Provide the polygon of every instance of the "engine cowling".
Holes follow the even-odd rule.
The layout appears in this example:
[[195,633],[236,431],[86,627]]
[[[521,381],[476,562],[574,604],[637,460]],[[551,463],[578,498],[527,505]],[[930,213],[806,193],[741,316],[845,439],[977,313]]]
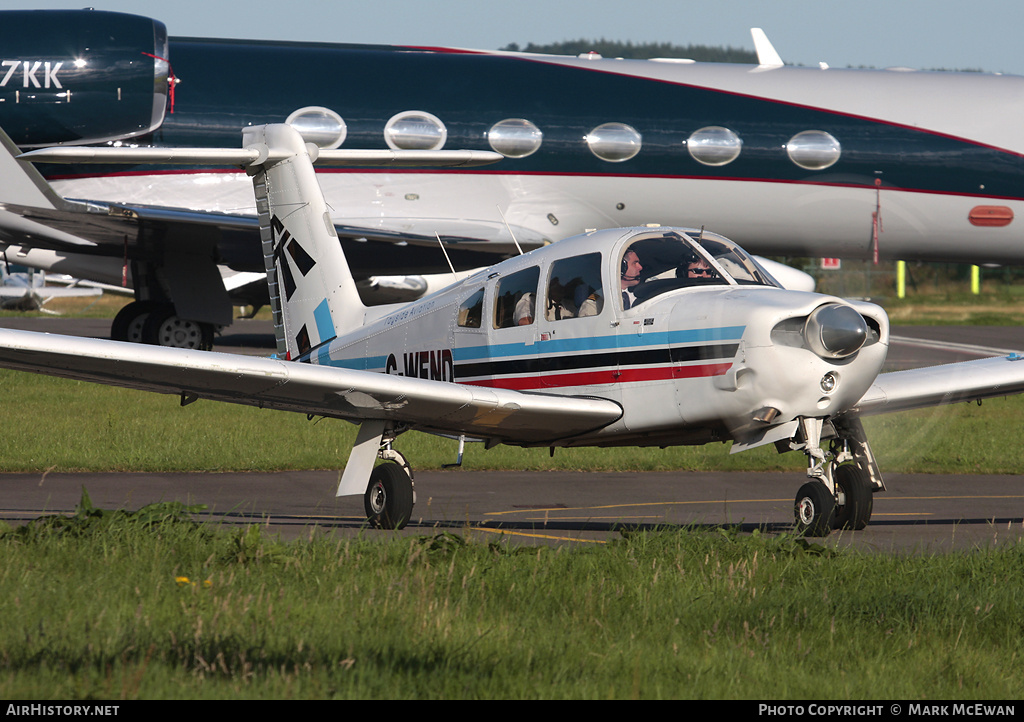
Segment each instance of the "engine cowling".
[[163,23],[142,16],[91,10],[31,10],[0,12],[0,126],[21,148],[62,143],[83,144],[125,139],[152,132],[163,122],[169,91],[169,73],[167,31]]

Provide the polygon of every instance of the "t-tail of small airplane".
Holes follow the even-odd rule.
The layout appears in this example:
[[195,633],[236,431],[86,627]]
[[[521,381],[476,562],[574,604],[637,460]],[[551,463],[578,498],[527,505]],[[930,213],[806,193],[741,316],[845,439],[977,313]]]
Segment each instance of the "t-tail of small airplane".
[[253,163],[248,171],[253,177],[263,250],[268,279],[278,353],[289,359],[299,359],[339,335],[360,327],[365,311],[310,161],[315,160],[316,148],[308,148],[298,133],[288,125],[270,125],[244,129],[243,144],[246,148],[255,148],[266,161]]

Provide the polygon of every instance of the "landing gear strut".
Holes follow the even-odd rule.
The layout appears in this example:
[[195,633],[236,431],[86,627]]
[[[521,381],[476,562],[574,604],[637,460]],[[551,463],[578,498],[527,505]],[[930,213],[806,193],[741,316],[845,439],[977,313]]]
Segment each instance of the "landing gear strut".
[[[827,536],[832,529],[861,530],[867,526],[873,510],[873,493],[885,489],[859,420],[855,419],[829,422],[827,427],[822,419],[802,418],[800,426],[802,447],[808,458],[807,476],[811,479],[800,488],[794,504],[796,530],[807,536]],[[822,431],[827,428],[832,437],[828,452],[821,448]]]

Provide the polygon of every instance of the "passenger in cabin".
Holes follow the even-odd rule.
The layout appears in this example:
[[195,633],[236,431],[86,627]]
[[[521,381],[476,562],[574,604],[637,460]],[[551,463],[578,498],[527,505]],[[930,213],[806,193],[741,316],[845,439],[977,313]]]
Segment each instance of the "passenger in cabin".
[[515,272],[497,281],[495,292],[494,328],[499,329],[530,325],[534,322],[540,270],[537,265]]
[[553,321],[576,317],[578,308],[571,302],[572,292],[572,280],[568,285],[564,285],[558,277],[553,276],[548,287],[548,299],[546,313],[546,320]]
[[556,260],[551,266],[547,291],[545,309],[545,317],[547,321],[557,321],[566,319],[599,315],[602,309],[601,253],[589,253]]
[[529,325],[533,323],[535,311],[535,293],[526,293],[520,298],[515,307],[513,318],[513,324],[517,326]]
[[593,316],[599,314],[602,306],[600,293],[586,284],[582,284],[577,287],[574,295],[574,299],[578,309],[577,317],[582,317]]

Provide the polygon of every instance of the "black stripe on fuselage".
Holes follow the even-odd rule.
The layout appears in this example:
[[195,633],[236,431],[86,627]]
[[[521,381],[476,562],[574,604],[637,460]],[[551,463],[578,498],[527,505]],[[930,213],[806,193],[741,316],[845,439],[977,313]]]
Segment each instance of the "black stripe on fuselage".
[[578,355],[548,356],[520,359],[484,362],[462,363],[454,365],[457,379],[489,376],[501,376],[515,374],[541,374],[583,369],[622,366],[640,366],[733,358],[738,350],[738,343],[701,346],[671,347]]

